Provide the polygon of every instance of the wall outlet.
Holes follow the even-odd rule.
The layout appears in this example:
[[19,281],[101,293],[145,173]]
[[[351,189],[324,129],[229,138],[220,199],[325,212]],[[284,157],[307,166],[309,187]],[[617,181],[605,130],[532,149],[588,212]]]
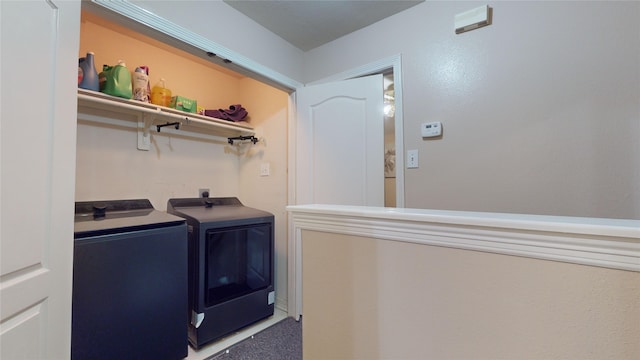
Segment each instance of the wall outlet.
[[206,198],[210,197],[210,193],[208,188],[201,188],[203,189],[199,189],[199,197],[202,198]]
[[260,176],[269,176],[270,174],[270,166],[269,162],[264,162],[260,164]]
[[407,168],[418,168],[418,150],[408,150],[407,153]]

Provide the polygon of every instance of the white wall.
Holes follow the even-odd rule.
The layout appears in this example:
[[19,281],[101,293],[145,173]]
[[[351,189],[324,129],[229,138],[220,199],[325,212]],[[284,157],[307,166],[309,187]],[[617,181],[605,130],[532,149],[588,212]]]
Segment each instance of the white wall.
[[[420,169],[405,170],[406,207],[640,219],[640,66],[640,2],[488,2],[493,9],[493,25],[460,35],[454,34],[453,15],[487,3],[483,2],[436,2],[428,1],[378,23],[306,53],[304,57],[304,82],[313,81],[399,53],[402,57],[405,149],[419,149]],[[417,131],[421,122],[442,121],[445,135],[440,140],[423,140]]]
[[156,209],[165,210],[168,198],[197,197],[199,188],[211,188],[211,197],[220,196],[239,196],[238,177],[238,157],[230,153],[225,153],[225,144],[223,140],[214,141],[205,139],[189,138],[176,134],[170,135],[166,132],[153,135],[151,151],[137,151],[137,133],[135,128],[78,120],[77,153],[76,201],[128,199],[146,198],[150,200]]

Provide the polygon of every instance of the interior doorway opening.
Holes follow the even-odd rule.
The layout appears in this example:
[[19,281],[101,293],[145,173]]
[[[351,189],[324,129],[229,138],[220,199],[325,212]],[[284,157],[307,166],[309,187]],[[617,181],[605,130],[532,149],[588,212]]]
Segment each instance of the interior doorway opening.
[[384,207],[392,207],[403,208],[405,203],[404,188],[404,143],[403,122],[401,54],[397,54],[331,76],[311,83],[306,86],[381,74],[383,78],[383,84],[381,90],[384,100],[384,122],[380,125],[384,127],[384,164],[380,164],[384,167]]
[[396,198],[396,142],[395,135],[396,131],[395,124],[395,102],[394,79],[395,78],[392,70],[383,74],[383,97],[384,106],[383,110],[384,118],[384,183],[384,207],[396,207],[397,203]]

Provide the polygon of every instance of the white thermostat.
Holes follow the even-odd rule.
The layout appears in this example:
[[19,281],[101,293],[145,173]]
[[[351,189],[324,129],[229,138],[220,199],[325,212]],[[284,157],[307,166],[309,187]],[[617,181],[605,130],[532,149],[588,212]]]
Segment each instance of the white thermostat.
[[428,122],[430,123],[425,123],[421,124],[421,131],[422,137],[434,137],[441,136],[442,134],[442,126],[441,122]]

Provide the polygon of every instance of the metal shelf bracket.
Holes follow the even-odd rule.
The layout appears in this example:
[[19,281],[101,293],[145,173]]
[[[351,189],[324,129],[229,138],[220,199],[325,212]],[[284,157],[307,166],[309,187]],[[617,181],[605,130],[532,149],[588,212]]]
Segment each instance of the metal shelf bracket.
[[239,140],[241,141],[245,140],[249,140],[254,144],[256,144],[257,143],[259,139],[254,136],[240,136],[236,137],[229,137],[228,139],[228,143],[232,145],[235,143],[233,142]]

